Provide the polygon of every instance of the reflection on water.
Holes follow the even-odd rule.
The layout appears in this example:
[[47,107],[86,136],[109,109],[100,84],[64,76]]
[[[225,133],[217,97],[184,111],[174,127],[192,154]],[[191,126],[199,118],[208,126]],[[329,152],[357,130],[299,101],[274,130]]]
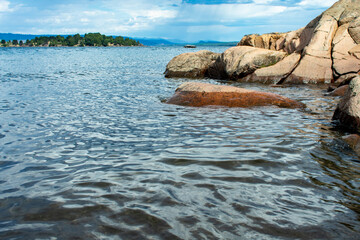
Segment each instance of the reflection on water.
[[[233,84],[258,90],[271,91],[307,103],[307,111],[269,107],[259,107],[250,109],[213,107],[193,108],[165,105],[161,100],[171,96],[178,85],[187,79],[165,79],[162,74],[168,61],[174,56],[190,49],[173,48],[60,48],[0,49],[0,187],[0,238],[7,239],[240,239],[360,239],[359,193],[360,160],[341,139],[342,133],[333,130],[329,120],[337,100],[330,97],[324,97],[321,89],[313,87],[272,88],[260,85]],[[221,53],[224,48],[209,49]]]

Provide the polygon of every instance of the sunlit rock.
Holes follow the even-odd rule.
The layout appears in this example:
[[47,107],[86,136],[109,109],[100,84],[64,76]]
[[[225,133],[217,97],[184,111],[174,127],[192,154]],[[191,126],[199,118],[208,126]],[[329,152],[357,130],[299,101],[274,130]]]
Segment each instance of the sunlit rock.
[[252,74],[249,75],[242,79],[240,80],[243,82],[257,82],[267,84],[276,84],[278,83],[287,77],[294,69],[297,65],[301,57],[301,55],[297,53],[293,53],[285,58],[274,65],[271,66],[258,69]]
[[259,35],[257,34],[245,35],[237,45],[240,46],[250,46],[258,48],[262,48],[272,50],[278,50],[276,46],[277,41],[281,38],[282,38],[287,34],[285,33],[271,33],[267,34]]
[[340,26],[333,40],[333,47],[332,52],[333,66],[334,74],[338,75],[342,75],[350,73],[356,73],[360,71],[360,63],[359,54],[359,49],[356,43],[351,37],[348,32],[349,23],[344,25]]
[[209,69],[209,77],[223,79],[228,79],[237,80],[242,78],[249,74],[253,73],[257,69],[273,65],[280,61],[286,56],[285,52],[274,51],[265,49],[257,48],[246,46],[236,46],[238,47],[233,47],[226,50]]

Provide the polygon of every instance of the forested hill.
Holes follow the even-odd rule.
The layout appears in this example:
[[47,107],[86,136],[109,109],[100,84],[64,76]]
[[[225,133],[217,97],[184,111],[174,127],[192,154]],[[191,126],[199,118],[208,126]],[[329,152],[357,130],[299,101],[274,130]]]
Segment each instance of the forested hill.
[[11,39],[13,40],[3,39],[1,41],[1,47],[7,47],[26,46],[30,47],[35,46],[49,47],[62,46],[110,46],[143,46],[140,42],[133,39],[123,37],[119,36],[116,37],[103,35],[99,33],[89,33],[82,36],[79,34],[64,36],[39,36],[32,39],[20,40],[22,37],[30,36],[32,35],[14,35],[18,38]]

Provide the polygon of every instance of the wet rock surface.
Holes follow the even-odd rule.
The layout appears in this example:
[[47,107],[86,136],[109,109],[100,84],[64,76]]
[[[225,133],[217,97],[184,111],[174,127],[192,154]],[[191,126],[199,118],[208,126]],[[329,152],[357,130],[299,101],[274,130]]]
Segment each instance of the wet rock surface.
[[243,107],[266,106],[276,106],[284,108],[303,108],[306,106],[300,102],[272,93],[251,90],[229,86],[217,85],[205,83],[192,82],[188,82],[183,84],[177,89],[175,93],[167,102],[169,104],[197,107],[210,106]]
[[333,116],[335,123],[342,127],[354,132],[360,132],[360,75],[351,80],[349,87],[343,98],[342,98],[337,107]]

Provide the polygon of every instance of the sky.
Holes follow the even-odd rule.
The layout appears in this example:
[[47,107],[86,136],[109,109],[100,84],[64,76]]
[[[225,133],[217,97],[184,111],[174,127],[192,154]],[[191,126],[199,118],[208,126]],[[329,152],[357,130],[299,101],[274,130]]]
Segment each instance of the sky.
[[245,34],[277,32],[285,32],[295,30],[304,26],[313,19],[337,1],[335,0],[206,0],[80,0],[0,0],[0,33],[42,34],[70,34],[96,32],[108,35],[117,35],[142,38],[152,38],[177,39],[189,42],[195,42],[201,40],[230,41],[239,41]]

